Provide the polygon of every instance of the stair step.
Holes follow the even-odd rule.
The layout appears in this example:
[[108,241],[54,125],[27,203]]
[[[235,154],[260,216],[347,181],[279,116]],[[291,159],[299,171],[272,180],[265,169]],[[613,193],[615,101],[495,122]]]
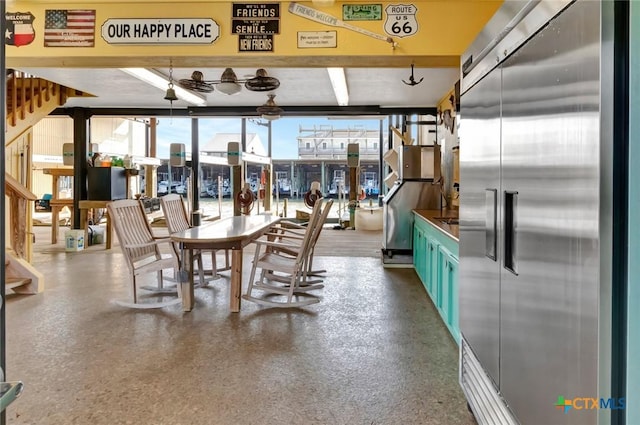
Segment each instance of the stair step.
[[11,289],[31,283],[31,278],[11,277],[7,277],[5,280],[5,288],[10,289]]

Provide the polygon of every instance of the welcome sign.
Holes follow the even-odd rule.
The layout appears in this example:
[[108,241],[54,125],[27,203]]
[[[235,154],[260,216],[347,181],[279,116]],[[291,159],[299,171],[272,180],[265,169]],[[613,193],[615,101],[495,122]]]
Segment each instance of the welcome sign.
[[110,44],[212,44],[219,36],[220,32],[218,24],[212,19],[198,18],[191,18],[169,19],[162,18],[158,19],[108,19],[102,26],[101,32],[104,40]]

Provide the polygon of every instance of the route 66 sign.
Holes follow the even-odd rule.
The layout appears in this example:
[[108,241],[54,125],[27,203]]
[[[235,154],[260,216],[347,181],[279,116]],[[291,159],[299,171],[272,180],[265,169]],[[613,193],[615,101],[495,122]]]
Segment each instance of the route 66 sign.
[[391,36],[398,37],[404,37],[416,34],[418,30],[418,23],[416,18],[417,8],[415,5],[409,5],[400,4],[396,5],[389,5],[385,8],[386,18],[384,25],[385,32]]

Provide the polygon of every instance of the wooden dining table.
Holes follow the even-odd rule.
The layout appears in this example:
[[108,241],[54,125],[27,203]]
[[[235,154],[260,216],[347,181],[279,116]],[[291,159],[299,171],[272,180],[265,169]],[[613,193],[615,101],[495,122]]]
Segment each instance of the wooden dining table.
[[184,231],[171,234],[170,238],[181,245],[181,266],[188,276],[188,282],[180,282],[183,308],[184,311],[192,311],[194,304],[194,293],[193,250],[204,249],[231,249],[231,269],[230,312],[240,312],[241,303],[243,258],[243,248],[250,243],[265,234],[275,224],[281,219],[277,216],[265,215],[249,215],[226,218],[202,225],[193,227]]

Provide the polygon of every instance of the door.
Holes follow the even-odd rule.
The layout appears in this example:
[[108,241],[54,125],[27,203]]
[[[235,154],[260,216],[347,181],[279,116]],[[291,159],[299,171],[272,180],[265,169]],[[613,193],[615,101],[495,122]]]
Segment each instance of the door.
[[461,102],[460,151],[460,196],[463,201],[460,206],[460,263],[459,267],[460,283],[459,310],[460,332],[472,349],[485,370],[497,385],[499,381],[499,321],[500,277],[498,231],[500,200],[498,195],[500,191],[501,107],[501,70],[497,69],[490,73],[462,96]]
[[500,312],[501,322],[500,345],[500,391],[521,424],[596,424],[597,409],[574,409],[565,415],[552,407],[558,397],[598,397],[597,377],[598,369],[599,223],[600,55],[600,2],[576,1],[503,63],[502,118],[502,150],[503,180],[500,194],[503,211]]

